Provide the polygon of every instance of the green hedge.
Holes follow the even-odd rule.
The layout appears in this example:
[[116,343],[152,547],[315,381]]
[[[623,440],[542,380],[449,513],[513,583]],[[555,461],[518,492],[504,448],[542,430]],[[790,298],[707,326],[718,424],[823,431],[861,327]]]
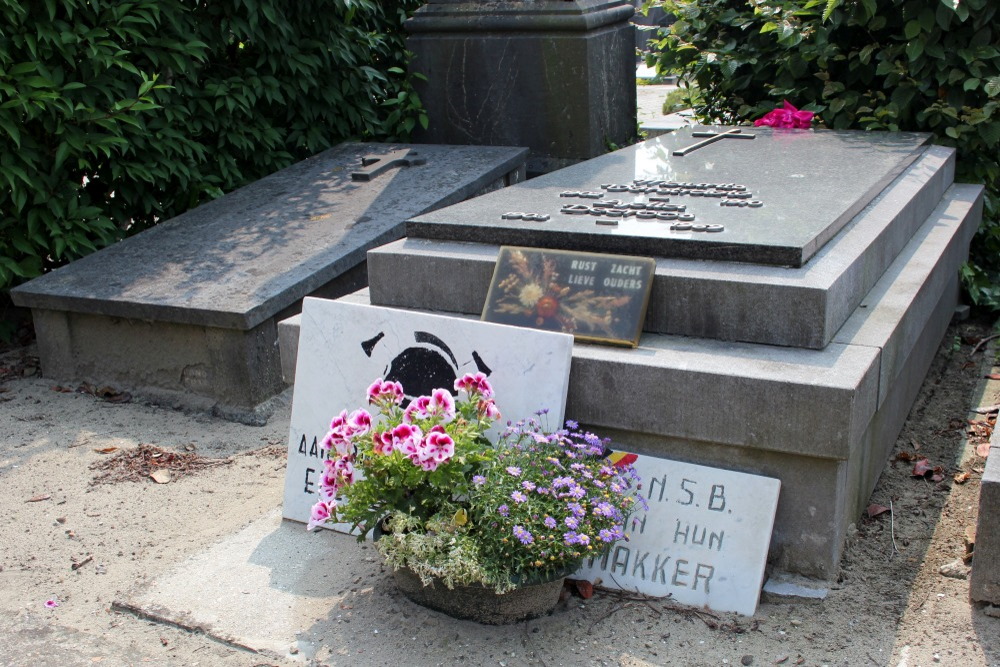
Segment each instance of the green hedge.
[[958,148],[958,180],[987,185],[985,219],[972,246],[971,263],[963,269],[964,282],[975,303],[1000,308],[1000,133],[1000,4],[995,0],[672,0],[656,3],[675,15],[676,23],[662,32],[651,60],[661,72],[674,71],[698,89],[692,100],[701,119],[741,124],[756,119],[786,99],[794,105],[817,113],[826,127],[841,129],[896,130],[932,132],[936,142]]
[[213,0],[209,2],[165,0],[0,0],[0,291],[196,205],[270,173],[347,138],[382,140],[405,138],[418,121],[426,123],[407,76],[401,22],[421,3],[414,0]]

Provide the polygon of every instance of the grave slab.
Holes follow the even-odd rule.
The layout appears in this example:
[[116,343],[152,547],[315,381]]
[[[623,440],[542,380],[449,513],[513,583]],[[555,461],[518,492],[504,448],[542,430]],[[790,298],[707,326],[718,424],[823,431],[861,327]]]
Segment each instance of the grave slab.
[[[33,309],[44,376],[64,380],[111,384],[139,393],[168,397],[183,404],[214,405],[224,415],[248,421],[258,420],[257,405],[282,389],[276,339],[276,321],[297,311],[301,299],[308,294],[341,295],[366,284],[365,254],[368,249],[403,236],[405,218],[523,179],[526,148],[417,146],[395,144],[343,144],[11,290],[15,304]],[[362,158],[388,156],[365,166]]]
[[455,380],[466,373],[484,373],[494,388],[502,419],[493,426],[494,436],[506,422],[529,418],[542,408],[551,424],[563,424],[573,340],[572,335],[365,305],[347,301],[306,298],[302,312],[290,430],[283,511],[286,518],[308,523],[311,507],[317,500],[318,481],[324,467],[318,443],[328,431],[331,419],[344,410],[350,411],[367,406],[367,388],[376,379],[400,381],[408,398],[429,394],[439,386],[452,391]]
[[[873,486],[943,335],[957,298],[957,271],[981,215],[982,187],[956,184],[949,190],[865,297],[836,340],[820,350],[781,347],[646,333],[635,351],[582,344],[574,346],[567,415],[613,440],[619,448],[642,454],[780,478],[783,490],[770,547],[771,564],[782,570],[825,580],[834,576],[848,525],[855,520]],[[455,244],[460,256],[490,251],[468,244]]]
[[[742,263],[658,257],[653,290],[644,329],[650,332],[818,349],[829,343],[887,267],[940,201],[954,177],[954,150],[932,145],[803,267],[795,268],[751,265]],[[409,238],[374,249],[369,255],[373,301],[386,305],[477,313],[481,312],[498,246],[477,243]],[[438,271],[455,278],[447,282],[430,279]]]
[[[507,193],[498,193],[411,219],[407,226],[407,236],[482,243],[685,258],[722,260],[795,267],[802,266],[927,148],[929,134],[732,128],[714,127],[686,128],[526,182]],[[661,209],[654,218],[642,217],[654,206],[684,206],[683,211]],[[703,145],[707,140],[694,136],[699,132],[730,138]],[[522,220],[510,216],[517,212],[530,214]],[[669,217],[674,212],[694,219]]]

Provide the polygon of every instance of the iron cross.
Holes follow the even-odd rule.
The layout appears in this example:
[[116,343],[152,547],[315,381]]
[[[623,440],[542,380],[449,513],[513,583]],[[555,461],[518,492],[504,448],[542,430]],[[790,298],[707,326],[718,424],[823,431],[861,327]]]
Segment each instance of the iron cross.
[[749,139],[754,139],[756,135],[752,134],[744,134],[740,128],[735,128],[719,133],[708,131],[700,131],[692,132],[692,137],[708,137],[701,141],[684,148],[673,151],[673,156],[683,156],[700,148],[715,142],[726,138]]
[[417,151],[407,148],[392,151],[384,155],[371,155],[362,157],[362,169],[351,173],[352,179],[356,181],[370,181],[384,171],[395,166],[410,166],[426,164],[426,159],[418,156]]

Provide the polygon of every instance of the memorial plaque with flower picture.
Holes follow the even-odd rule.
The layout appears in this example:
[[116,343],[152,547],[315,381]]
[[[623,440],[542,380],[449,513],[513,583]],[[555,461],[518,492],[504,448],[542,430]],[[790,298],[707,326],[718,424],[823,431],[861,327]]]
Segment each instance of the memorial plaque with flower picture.
[[503,247],[500,251],[482,316],[485,321],[557,331],[573,334],[577,339],[635,347],[638,343],[649,299],[656,260],[649,258],[512,247]]

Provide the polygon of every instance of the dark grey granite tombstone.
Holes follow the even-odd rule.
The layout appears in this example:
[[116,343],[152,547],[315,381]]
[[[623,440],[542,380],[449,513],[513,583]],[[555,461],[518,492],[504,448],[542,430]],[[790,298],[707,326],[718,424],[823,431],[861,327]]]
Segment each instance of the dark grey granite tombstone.
[[635,10],[630,2],[599,0],[517,0],[481,2],[440,0],[428,2],[404,25],[410,34],[406,47],[415,54],[411,68],[427,77],[416,86],[431,121],[427,130],[417,135],[418,140],[438,143],[529,146],[530,150],[528,173],[546,172],[607,152],[609,145],[625,145],[636,137],[636,106],[634,29],[629,20]]
[[[507,244],[659,256],[645,329],[652,332],[823,349],[942,194],[953,173],[953,156],[939,147],[928,146],[924,135],[752,129],[754,140],[722,139],[679,157],[672,154],[704,140],[691,136],[699,127],[663,136],[518,185],[508,193],[497,193],[413,219],[408,223],[409,248],[418,247],[418,239],[478,242],[484,246]],[[375,276],[372,290],[389,300],[407,304],[420,293],[432,303],[435,287],[417,279],[385,286]],[[569,209],[595,208],[610,199],[632,207],[619,215],[563,212]],[[540,213],[548,220],[510,219],[509,213]],[[463,309],[471,313],[482,307],[478,292]],[[682,211],[649,211],[653,205]],[[695,217],[690,221],[680,220],[682,212]],[[636,182],[663,184],[635,186]],[[837,236],[836,249],[828,243]]]
[[[416,218],[408,226],[408,236],[509,245],[527,245],[566,249],[733,261],[800,267],[923,152],[930,135],[916,134],[819,131],[811,133],[765,129],[736,130],[739,136],[716,140],[682,156],[674,155],[705,141],[697,132],[719,136],[732,128],[685,128],[654,142],[647,142],[535,179],[509,192],[502,192]],[[547,215],[547,220],[510,219],[509,212],[528,212]],[[590,215],[582,209],[603,206],[608,200],[621,202],[621,207],[607,207],[604,215]],[[669,210],[658,218],[647,209],[659,204],[668,209],[683,209],[672,217]]]
[[337,296],[365,285],[365,252],[402,236],[406,218],[523,180],[526,148],[343,144],[16,288],[11,293],[16,304],[32,308],[44,376],[111,384],[148,394],[165,393],[188,404],[196,401],[238,419],[255,420],[255,407],[282,389],[276,337],[276,318],[295,313],[303,296],[314,294]]
[[[710,136],[668,135],[471,201],[414,218],[408,226],[410,237],[369,252],[370,290],[346,297],[385,306],[447,311],[474,318],[481,313],[500,243],[657,256],[646,328],[635,350],[578,343],[574,348],[566,415],[611,438],[618,449],[778,478],[782,485],[768,559],[773,570],[820,579],[834,579],[849,525],[858,520],[945,332],[958,297],[958,272],[982,213],[982,186],[954,184],[954,149],[926,144],[921,135],[741,129],[756,139],[726,137],[687,151]],[[641,207],[596,206],[612,198]]]

